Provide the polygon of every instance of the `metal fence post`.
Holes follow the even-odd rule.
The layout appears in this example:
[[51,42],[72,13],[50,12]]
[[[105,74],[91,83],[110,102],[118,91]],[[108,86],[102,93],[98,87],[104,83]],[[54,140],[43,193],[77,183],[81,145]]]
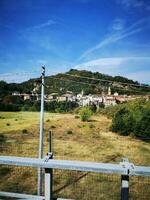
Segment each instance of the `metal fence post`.
[[[45,172],[45,200],[52,200],[53,196],[52,190],[53,188],[53,170],[51,169],[47,169],[46,167]],[[47,162],[49,159],[53,159],[52,146],[52,130],[50,130],[49,135],[49,154],[48,152],[47,157],[45,161]]]
[[121,166],[127,170],[126,173],[127,174],[122,174],[121,177],[121,200],[128,200],[129,198],[129,177],[130,169],[132,169],[134,167],[132,163],[129,163],[128,159],[127,158],[123,158],[123,161],[119,164],[123,165]]
[[121,175],[121,200],[128,200],[129,198],[129,176],[127,175]]
[[52,169],[47,169],[46,167],[45,172],[45,200],[52,200],[52,181],[51,183],[52,177]]

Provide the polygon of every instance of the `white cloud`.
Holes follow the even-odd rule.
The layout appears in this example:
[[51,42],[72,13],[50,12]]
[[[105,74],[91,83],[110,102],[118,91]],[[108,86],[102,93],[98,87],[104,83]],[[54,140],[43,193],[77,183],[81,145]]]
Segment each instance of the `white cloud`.
[[30,31],[38,29],[40,29],[52,26],[53,25],[58,23],[54,20],[50,19],[44,22],[28,28],[27,27],[26,31]]
[[[143,18],[139,20],[127,28],[127,29],[123,29],[123,28],[122,26],[122,28],[123,30],[119,31],[120,32],[116,31],[116,33],[112,33],[110,34],[103,40],[96,45],[88,49],[84,52],[83,53],[79,58],[78,60],[80,60],[86,57],[90,54],[94,52],[94,51],[102,48],[108,45],[116,42],[128,37],[137,33],[141,32],[149,22],[150,17],[146,17],[148,18]],[[119,28],[119,23],[118,22],[118,26]],[[121,25],[120,27],[121,29]]]
[[34,29],[38,29],[50,26],[56,24],[56,21],[49,19],[49,20],[43,23],[39,24],[35,26],[33,26]]
[[116,31],[120,31],[124,29],[125,24],[125,20],[117,18],[117,19],[114,20],[112,26],[112,30]]
[[[114,75],[112,76],[119,75],[125,76],[131,78],[132,78],[135,80],[141,81],[146,83],[150,82],[150,78],[149,80],[147,73],[145,77],[144,78],[144,74],[142,68],[144,66],[150,65],[150,57],[114,57],[110,58],[110,57],[108,58],[102,58],[79,64],[74,67],[76,69],[82,70],[97,71],[105,74]],[[140,69],[136,68],[137,66],[138,68],[138,64],[141,65]],[[150,69],[148,72],[149,75],[150,71]],[[131,72],[132,70],[132,74]],[[146,73],[146,71],[144,72]],[[137,77],[136,75],[137,73]]]
[[116,0],[117,3],[121,4],[124,8],[128,9],[137,8],[135,9],[139,8],[140,9],[141,8],[147,10],[147,7],[150,6],[150,3],[148,1],[142,0]]
[[132,73],[126,74],[127,77],[133,80],[137,80],[141,83],[149,83],[150,85],[150,70],[148,71],[149,70],[145,71],[140,71]]

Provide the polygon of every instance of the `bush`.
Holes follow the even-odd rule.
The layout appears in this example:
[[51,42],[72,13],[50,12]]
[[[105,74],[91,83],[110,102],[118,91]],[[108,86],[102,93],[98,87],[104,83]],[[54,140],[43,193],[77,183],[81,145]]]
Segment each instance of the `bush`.
[[94,124],[90,123],[89,126],[89,128],[94,128],[95,127]]
[[130,102],[126,104],[122,107],[115,113],[113,118],[112,121],[112,125],[111,130],[115,132],[117,132],[123,135],[130,135],[145,139],[146,139],[150,138],[150,102],[146,102],[146,101],[142,99],[143,100],[137,100]]
[[136,122],[134,130],[134,135],[143,139],[148,138],[150,138],[150,110],[144,110],[143,115],[142,114],[141,119]]
[[23,134],[27,134],[28,132],[28,130],[27,129],[23,129],[22,132]]
[[114,116],[112,122],[112,131],[118,132],[122,134],[123,135],[129,135],[132,131],[133,133],[134,118],[133,120],[132,114],[131,112],[124,107],[125,108],[121,108]]
[[6,141],[6,137],[1,133],[0,134],[0,144],[5,142]]
[[76,114],[75,119],[81,118],[77,115]]
[[73,134],[73,131],[71,130],[69,130],[65,133],[68,134]]
[[81,108],[79,112],[80,112],[81,121],[89,121],[90,118],[92,114],[92,112],[88,107],[85,107]]
[[7,123],[6,126],[10,126],[10,123]]

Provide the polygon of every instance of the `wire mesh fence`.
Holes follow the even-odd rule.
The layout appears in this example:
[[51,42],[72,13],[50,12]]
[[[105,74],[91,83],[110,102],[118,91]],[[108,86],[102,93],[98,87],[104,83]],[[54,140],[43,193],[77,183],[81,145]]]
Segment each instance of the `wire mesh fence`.
[[[121,191],[121,175],[104,174],[92,172],[71,171],[67,170],[59,170],[55,169],[53,172],[53,196],[56,198],[62,198],[80,200],[101,200],[99,199],[106,200],[110,199],[113,200],[119,200]],[[29,167],[22,167],[6,166],[2,165],[4,166],[0,166],[0,190],[3,191],[31,194],[35,195],[37,192],[37,169]],[[140,177],[132,176],[129,180],[129,199],[134,200],[149,200],[150,188],[150,177]],[[43,182],[43,192],[44,190],[44,180]]]
[[[122,142],[120,139],[120,135],[118,141],[114,138],[108,138],[106,139],[102,137],[93,139],[94,138],[89,138],[81,136],[76,136],[69,134],[63,133],[65,134],[61,134],[60,139],[55,133],[53,136],[53,155],[54,159],[71,160],[91,161],[98,162],[102,162],[119,163],[123,157],[127,157],[130,161],[137,165],[141,165],[150,166],[150,147],[149,142],[140,141],[136,143],[136,139],[132,139],[126,143],[126,139],[122,138]],[[26,140],[22,138],[22,141],[14,141],[10,139],[0,143],[0,155],[15,156],[34,157],[38,157],[38,149],[39,151],[38,142],[38,138],[34,136],[34,138]],[[48,136],[46,136],[44,140],[44,151],[43,155],[45,156],[48,151]]]

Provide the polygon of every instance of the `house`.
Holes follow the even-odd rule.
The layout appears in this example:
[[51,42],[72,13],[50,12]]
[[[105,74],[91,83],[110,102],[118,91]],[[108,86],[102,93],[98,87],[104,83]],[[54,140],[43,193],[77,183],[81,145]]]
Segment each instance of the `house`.
[[64,94],[62,95],[57,97],[57,99],[59,102],[62,101],[72,101],[70,102],[76,101],[76,97],[73,95],[69,93],[70,94],[66,93],[68,94]]
[[63,95],[62,96],[58,96],[57,99],[58,102],[67,101],[67,96]]
[[46,102],[50,101],[57,100],[58,94],[59,93],[52,93],[48,95],[45,95],[45,101],[48,101]]
[[114,96],[103,96],[103,103],[105,107],[111,106],[115,106],[116,104],[116,100]]

